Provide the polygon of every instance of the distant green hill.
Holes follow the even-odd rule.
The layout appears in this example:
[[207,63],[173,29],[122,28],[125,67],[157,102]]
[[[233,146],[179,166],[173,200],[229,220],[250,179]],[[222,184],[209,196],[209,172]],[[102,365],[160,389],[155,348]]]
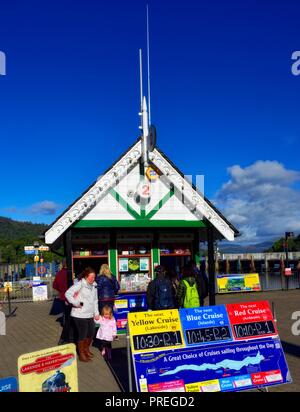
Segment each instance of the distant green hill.
[[[28,245],[32,245],[34,241],[38,241],[42,243],[38,237],[44,233],[48,226],[44,224],[35,224],[28,222],[17,221],[4,217],[0,217],[0,263],[6,263],[10,261],[12,263],[31,261],[32,257],[24,254],[24,246]],[[48,256],[45,253],[45,260]]]

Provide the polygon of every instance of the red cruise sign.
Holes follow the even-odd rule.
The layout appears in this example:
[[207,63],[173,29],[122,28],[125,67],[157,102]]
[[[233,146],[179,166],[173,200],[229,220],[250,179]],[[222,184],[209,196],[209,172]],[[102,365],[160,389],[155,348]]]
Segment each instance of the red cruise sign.
[[227,304],[226,307],[230,322],[234,335],[234,340],[245,340],[262,338],[268,336],[274,336],[278,335],[277,329],[273,317],[268,301],[260,301],[256,302],[251,302],[236,304]]

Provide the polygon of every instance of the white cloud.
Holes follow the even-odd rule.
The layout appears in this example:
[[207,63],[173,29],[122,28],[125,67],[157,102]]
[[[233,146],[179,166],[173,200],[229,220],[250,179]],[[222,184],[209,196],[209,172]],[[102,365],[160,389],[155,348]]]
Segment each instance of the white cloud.
[[255,243],[281,237],[285,231],[292,231],[296,232],[300,231],[300,191],[293,188],[293,184],[300,181],[300,172],[286,169],[283,165],[276,161],[258,161],[253,164],[244,168],[238,165],[228,168],[228,172],[230,176],[230,180],[224,184],[219,192],[217,193],[214,201],[216,205],[233,224],[238,228],[242,235],[238,242]]
[[25,208],[21,208],[13,207],[3,209],[6,213],[20,215],[36,216],[38,215],[43,216],[54,215],[58,212],[57,211],[61,206],[58,204],[52,201],[45,200],[38,203],[37,203]]
[[27,209],[27,213],[31,215],[52,215],[56,214],[57,210],[60,206],[54,202],[52,201],[45,200],[45,201],[40,202],[33,205]]

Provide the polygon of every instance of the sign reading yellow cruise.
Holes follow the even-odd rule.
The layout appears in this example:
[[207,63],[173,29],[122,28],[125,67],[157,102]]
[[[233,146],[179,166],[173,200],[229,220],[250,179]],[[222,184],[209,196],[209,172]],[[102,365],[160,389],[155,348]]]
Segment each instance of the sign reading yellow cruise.
[[175,349],[184,347],[184,342],[181,324],[178,309],[171,310],[167,310],[146,312],[133,312],[128,314],[128,321],[132,353],[160,351],[164,349]]

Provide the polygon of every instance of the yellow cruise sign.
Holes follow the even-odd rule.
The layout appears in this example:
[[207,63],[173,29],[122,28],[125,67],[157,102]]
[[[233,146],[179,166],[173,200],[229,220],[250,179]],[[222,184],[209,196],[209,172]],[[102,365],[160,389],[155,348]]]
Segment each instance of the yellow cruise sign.
[[171,309],[173,310],[168,310],[145,312],[132,312],[128,314],[128,323],[132,353],[160,351],[166,349],[175,349],[184,347],[184,342],[181,324],[178,309]]

